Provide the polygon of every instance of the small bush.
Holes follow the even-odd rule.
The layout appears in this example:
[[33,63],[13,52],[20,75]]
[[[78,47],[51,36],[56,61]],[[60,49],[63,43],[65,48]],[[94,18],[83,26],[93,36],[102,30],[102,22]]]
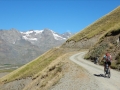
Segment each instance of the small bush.
[[113,49],[114,47],[115,46],[110,46],[110,49]]
[[90,59],[90,57],[87,53],[84,58],[85,59]]
[[104,62],[99,62],[99,65],[104,65]]
[[117,64],[120,64],[120,57],[117,61]]
[[57,71],[60,72],[62,71],[62,68],[61,67],[57,67]]
[[117,60],[117,64],[120,64],[120,52],[116,57],[115,59]]
[[111,68],[113,69],[117,69],[117,64],[114,62],[111,63]]

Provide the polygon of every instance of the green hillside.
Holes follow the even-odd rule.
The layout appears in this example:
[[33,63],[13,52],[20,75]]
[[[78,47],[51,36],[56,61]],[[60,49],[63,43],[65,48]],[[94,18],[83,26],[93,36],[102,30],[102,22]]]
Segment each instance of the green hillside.
[[120,6],[118,7],[114,10],[108,14],[99,19],[92,24],[87,27],[80,32],[75,35],[66,41],[68,41],[68,42],[73,40],[74,41],[80,41],[82,39],[87,38],[88,39],[94,37],[96,35],[101,34],[101,35],[107,32],[112,28],[113,29],[111,30],[120,28],[119,21],[120,23]]
[[19,79],[24,79],[22,78],[30,77],[34,78],[36,74],[37,74],[49,65],[49,64],[60,56],[64,54],[64,50],[56,48],[52,49],[42,55],[29,63],[16,70],[11,73],[0,79],[0,82],[4,82],[4,83],[12,81]]

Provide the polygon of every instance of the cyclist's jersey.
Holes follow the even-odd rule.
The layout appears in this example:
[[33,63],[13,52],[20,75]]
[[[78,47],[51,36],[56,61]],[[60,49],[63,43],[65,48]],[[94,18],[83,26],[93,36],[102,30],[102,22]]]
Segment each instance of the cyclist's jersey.
[[108,56],[104,55],[104,59],[105,61],[103,62],[111,62],[111,55]]

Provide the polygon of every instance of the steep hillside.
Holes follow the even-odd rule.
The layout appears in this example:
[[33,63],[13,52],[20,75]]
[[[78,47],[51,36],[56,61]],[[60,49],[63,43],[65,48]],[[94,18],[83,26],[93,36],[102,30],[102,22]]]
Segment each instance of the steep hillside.
[[120,14],[120,6],[118,7],[114,10],[109,13],[96,21],[92,24],[87,27],[72,37],[67,40],[66,43],[64,43],[62,47],[72,48],[79,49],[84,48],[88,48],[94,45],[99,39],[100,38],[105,34],[111,30],[112,27],[117,28],[119,24],[118,24],[120,21],[120,16],[119,18]]
[[67,50],[60,48],[55,48],[45,53],[31,62],[26,65],[25,65],[9,74],[1,78],[0,79],[0,90],[48,90],[48,88],[49,88],[57,83],[64,74],[63,72],[66,72],[68,68],[66,65],[69,64],[67,60],[66,62],[66,58],[67,58],[76,53],[79,53],[77,52],[68,52]]
[[16,70],[7,76],[3,78],[9,78],[5,81],[9,82],[14,80],[17,79],[25,78],[29,76],[30,77],[32,77],[40,71],[42,70],[54,60],[58,58],[60,55],[64,54],[64,50],[55,48],[56,49],[53,49],[45,53],[39,57],[27,64],[23,66],[17,70]]
[[[111,31],[110,31],[102,37],[96,45],[93,46],[95,47],[92,47],[89,51],[89,53],[84,57],[87,59],[95,60],[93,59],[98,56],[100,61],[102,59],[104,54],[107,52],[111,53],[113,61],[112,59],[112,68],[117,69],[119,69],[120,67],[119,68],[120,64],[120,25],[119,23],[119,28],[117,29],[111,29]],[[104,63],[99,63],[102,64]]]
[[[42,55],[29,63],[14,71],[0,79],[1,86],[0,89],[4,89],[3,88],[6,90],[8,88],[10,89],[8,90],[11,90],[19,87],[20,84],[24,85],[22,87],[21,85],[21,90],[28,84],[29,81],[29,85],[31,81],[31,83],[38,78],[42,78],[49,77],[48,79],[52,79],[57,73],[61,72],[61,65],[62,65],[64,64],[59,62],[62,60],[62,55],[63,57],[66,52],[64,49],[60,48],[54,48],[47,52]],[[10,83],[10,85],[15,83],[19,83],[18,82],[20,83],[17,85],[11,86],[13,87],[7,87]],[[54,61],[56,60],[57,60],[55,64]],[[52,76],[52,77],[50,76],[50,78],[49,75],[53,75]],[[43,86],[40,83],[41,87]],[[46,82],[49,80],[45,81]],[[51,65],[52,63],[52,67]],[[44,75],[45,73],[45,77]],[[3,84],[5,85],[2,85]]]

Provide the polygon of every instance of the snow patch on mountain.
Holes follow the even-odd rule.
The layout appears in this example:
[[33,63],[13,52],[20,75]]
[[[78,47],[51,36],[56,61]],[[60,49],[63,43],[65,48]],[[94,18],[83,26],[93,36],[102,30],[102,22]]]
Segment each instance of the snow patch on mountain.
[[22,32],[21,33],[27,36],[30,36],[30,34],[35,33],[35,35],[40,34],[44,31],[42,30],[30,30],[32,31]]
[[[23,39],[30,41],[37,41],[38,40],[37,36],[38,38],[38,34],[40,39],[42,32],[44,32],[44,30],[30,30],[32,31],[22,32],[21,32]],[[58,34],[55,32],[51,30],[48,30],[52,32],[52,34],[51,34],[54,38],[56,40],[67,40],[69,36],[65,37],[61,36],[63,35]],[[49,32],[48,31],[48,33],[49,33]]]
[[37,41],[37,38],[28,38],[27,36],[23,36],[24,39],[27,40],[33,40]]
[[56,40],[66,40],[66,38],[64,38],[53,31],[51,29],[51,31],[53,35]]
[[30,30],[32,31],[22,32],[20,33],[23,35],[23,39],[30,41],[37,41],[38,39],[34,37],[33,36],[32,34],[34,34],[34,36],[35,36],[42,33],[44,31],[42,30]]
[[34,31],[36,34],[34,35],[40,34],[45,30],[34,30]]

